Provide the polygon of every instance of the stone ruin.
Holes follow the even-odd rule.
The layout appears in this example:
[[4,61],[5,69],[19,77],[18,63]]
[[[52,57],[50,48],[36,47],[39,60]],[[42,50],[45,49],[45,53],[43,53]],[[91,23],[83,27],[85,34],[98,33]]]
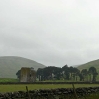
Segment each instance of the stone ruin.
[[35,82],[36,80],[36,70],[35,72],[34,68],[30,67],[32,68],[26,67],[22,67],[20,73],[20,82]]

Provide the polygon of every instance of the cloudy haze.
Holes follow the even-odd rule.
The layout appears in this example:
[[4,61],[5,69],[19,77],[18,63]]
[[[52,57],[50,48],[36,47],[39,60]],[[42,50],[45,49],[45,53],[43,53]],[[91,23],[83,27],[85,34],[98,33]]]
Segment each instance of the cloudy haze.
[[19,56],[34,60],[47,66],[58,66],[63,67],[66,63],[68,66],[82,64],[87,62],[93,60],[99,59],[99,6],[99,1],[97,0],[45,0],[0,0],[0,56]]

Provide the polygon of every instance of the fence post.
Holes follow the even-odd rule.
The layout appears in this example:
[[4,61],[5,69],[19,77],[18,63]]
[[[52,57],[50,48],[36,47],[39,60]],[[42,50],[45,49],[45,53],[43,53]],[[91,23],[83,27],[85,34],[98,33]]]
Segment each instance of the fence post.
[[26,89],[28,96],[28,98],[31,99],[28,89],[27,85],[26,88]]
[[74,84],[72,84],[74,93],[76,99],[78,99],[78,98],[75,88]]

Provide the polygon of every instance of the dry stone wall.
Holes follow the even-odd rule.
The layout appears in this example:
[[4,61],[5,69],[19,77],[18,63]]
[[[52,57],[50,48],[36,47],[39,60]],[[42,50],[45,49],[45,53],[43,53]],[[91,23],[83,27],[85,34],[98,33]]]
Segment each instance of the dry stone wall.
[[[0,93],[0,99],[30,99],[28,98],[33,99],[77,99],[75,97],[74,90],[71,88],[59,88],[57,89],[49,89],[43,90],[45,89],[33,90],[28,91],[30,92],[20,91],[16,92],[4,93]],[[89,87],[87,88],[77,88],[75,89],[78,99],[85,99],[85,97],[94,93],[94,94],[98,95],[99,93],[99,87]]]

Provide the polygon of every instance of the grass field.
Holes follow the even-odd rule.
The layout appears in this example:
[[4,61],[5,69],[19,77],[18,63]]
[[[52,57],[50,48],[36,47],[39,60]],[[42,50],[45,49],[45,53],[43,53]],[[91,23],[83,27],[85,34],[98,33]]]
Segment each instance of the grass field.
[[[22,85],[0,85],[0,93],[4,92],[8,92],[21,91],[26,91],[26,86],[27,86],[29,90],[43,89],[49,89],[62,88],[72,88],[72,84],[22,84],[24,85],[20,84]],[[75,88],[82,87],[92,87],[99,86],[99,84],[75,84]]]
[[0,82],[18,82],[18,79],[10,78],[0,78]]

